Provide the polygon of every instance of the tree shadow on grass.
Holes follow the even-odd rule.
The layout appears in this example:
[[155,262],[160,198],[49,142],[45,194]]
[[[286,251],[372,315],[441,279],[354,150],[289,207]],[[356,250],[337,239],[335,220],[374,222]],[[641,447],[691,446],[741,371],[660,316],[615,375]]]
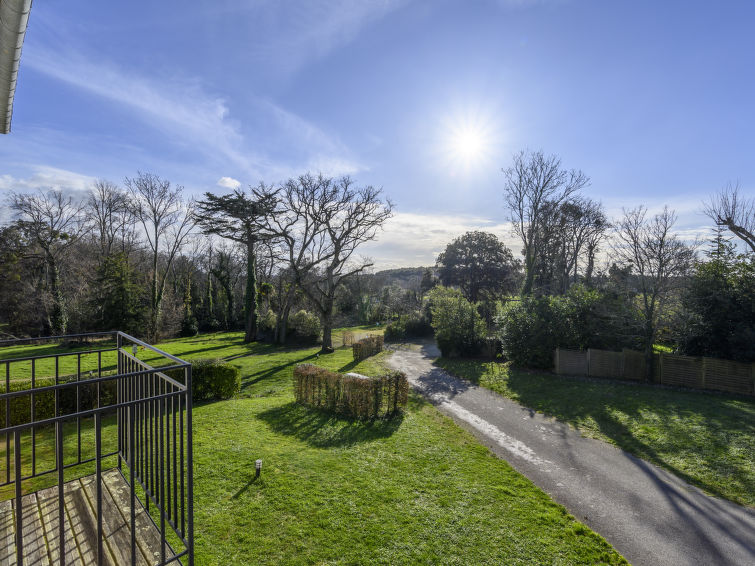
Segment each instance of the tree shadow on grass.
[[316,358],[317,354],[313,354],[282,364],[264,369],[255,373],[250,374],[242,378],[241,386],[242,390],[247,388],[266,379],[273,377],[279,372],[285,369],[307,361]]
[[354,360],[341,367],[337,372],[346,373],[350,371],[355,367],[357,366],[359,362],[355,360]]
[[269,410],[259,414],[259,418],[267,424],[273,432],[294,437],[314,447],[321,448],[344,447],[389,437],[397,431],[403,421],[402,412],[390,418],[364,421],[339,418],[328,412],[309,408],[292,402]]
[[[715,496],[732,499],[741,504],[746,504],[741,495],[729,492],[697,475],[689,473],[673,463],[671,457],[679,451],[696,452],[701,455],[700,469],[725,471],[732,482],[739,486],[739,493],[752,493],[755,488],[755,480],[749,468],[752,459],[730,459],[715,452],[728,450],[728,445],[721,440],[720,432],[744,438],[755,434],[754,407],[751,401],[697,392],[667,390],[644,384],[627,384],[611,381],[602,382],[511,369],[506,377],[508,389],[515,393],[519,403],[573,425],[578,428],[591,420],[599,433],[612,440],[618,447],[665,469],[687,482],[702,488]],[[664,438],[652,444],[638,434],[643,427],[629,427],[616,416],[621,415],[635,423],[647,422],[648,426],[663,432]],[[687,423],[691,418],[694,426]]]

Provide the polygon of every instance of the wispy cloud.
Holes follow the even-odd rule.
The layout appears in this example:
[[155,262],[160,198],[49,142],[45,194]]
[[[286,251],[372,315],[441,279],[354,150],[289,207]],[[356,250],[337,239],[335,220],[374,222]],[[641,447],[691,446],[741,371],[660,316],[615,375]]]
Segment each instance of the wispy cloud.
[[227,105],[221,97],[214,97],[205,93],[197,81],[176,78],[164,83],[125,70],[104,61],[96,61],[77,52],[38,48],[26,50],[24,63],[38,71],[79,88],[131,108],[150,124],[162,130],[177,141],[182,140],[186,143],[200,143],[205,150],[222,154],[238,166],[249,167],[248,157],[239,152],[238,148],[242,139],[238,125],[230,119]]
[[274,61],[279,69],[290,72],[295,70],[308,61],[322,57],[354,40],[364,28],[378,21],[407,4],[410,0],[295,0],[284,3],[274,1],[251,4],[236,4],[238,9],[246,9],[254,11],[256,24],[254,36],[257,40],[254,51],[261,60]]
[[87,191],[92,185],[96,179],[94,177],[62,169],[46,166],[35,166],[31,175],[27,177],[16,177],[6,174],[0,176],[0,191],[17,191],[22,192],[38,190],[48,190],[53,189],[68,192],[80,192]]
[[94,56],[71,50],[59,50],[37,47],[25,51],[25,65],[56,79],[123,106],[131,111],[144,122],[160,131],[176,144],[199,152],[211,163],[217,166],[229,165],[253,179],[266,178],[279,179],[311,167],[322,170],[321,163],[340,169],[330,173],[352,173],[363,168],[336,136],[326,133],[311,122],[267,100],[250,95],[247,101],[259,114],[256,118],[288,147],[296,147],[299,155],[293,158],[274,158],[267,152],[260,139],[250,139],[244,136],[241,125],[232,117],[228,103],[223,97],[210,94],[199,79],[182,77],[156,78],[122,68],[109,61],[99,60]]
[[217,181],[217,185],[224,188],[231,189],[235,189],[241,186],[241,182],[236,179],[232,178],[233,177],[224,176]]

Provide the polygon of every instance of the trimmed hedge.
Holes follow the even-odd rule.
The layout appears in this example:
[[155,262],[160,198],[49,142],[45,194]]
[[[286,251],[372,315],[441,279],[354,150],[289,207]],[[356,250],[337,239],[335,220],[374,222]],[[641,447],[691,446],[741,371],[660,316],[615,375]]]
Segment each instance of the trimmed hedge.
[[[31,422],[31,381],[11,382],[10,391],[30,391],[27,395],[11,398],[8,403],[10,408],[9,419],[9,426],[24,424]],[[34,404],[35,421],[40,421],[54,417],[55,395],[54,391],[37,392],[36,388],[55,385],[55,378],[37,378],[35,383]],[[78,388],[79,392],[79,410],[83,411],[97,408],[97,387],[95,383],[88,384],[84,376]],[[76,412],[76,387],[60,389],[59,398],[59,415],[68,415]],[[100,401],[102,407],[114,404],[116,400],[116,384],[115,380],[100,382]],[[0,427],[4,427],[6,422],[6,401],[0,401]],[[60,376],[59,384],[76,382],[76,376]],[[102,372],[104,377],[115,372]],[[6,393],[4,386],[0,392]]]
[[352,344],[353,358],[357,362],[382,352],[384,344],[384,339],[382,335],[373,335],[362,339]]
[[301,364],[294,369],[294,393],[297,402],[312,407],[326,410],[358,419],[371,419],[391,416],[406,408],[408,396],[408,380],[403,372],[393,372],[377,377],[368,377],[353,373],[341,374],[309,364]]
[[197,359],[192,361],[192,400],[199,401],[214,399],[227,399],[232,397],[241,390],[240,370],[236,367],[219,359]]

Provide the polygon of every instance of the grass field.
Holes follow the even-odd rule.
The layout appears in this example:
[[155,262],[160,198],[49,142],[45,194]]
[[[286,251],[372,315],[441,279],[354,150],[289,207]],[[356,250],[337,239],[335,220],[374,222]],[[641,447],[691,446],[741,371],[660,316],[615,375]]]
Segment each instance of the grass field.
[[440,358],[436,363],[452,373],[497,392],[526,406],[573,425],[588,436],[608,441],[633,454],[662,467],[712,494],[749,506],[755,506],[755,400],[736,396],[664,389],[650,386],[626,384],[617,382],[568,378],[540,372],[523,371],[501,363]]
[[[336,418],[294,404],[291,386],[292,369],[296,363],[311,362],[336,370],[374,374],[383,370],[385,353],[354,365],[350,349],[338,349],[334,354],[317,357],[318,348],[287,349],[265,344],[244,345],[240,332],[174,340],[159,345],[167,351],[187,358],[222,357],[241,368],[243,388],[237,399],[197,405],[194,412],[195,450],[195,512],[197,564],[619,564],[625,562],[604,540],[569,515],[566,510],[428,404],[413,395],[405,415],[391,420],[361,423]],[[254,459],[264,460],[261,480],[254,481]]]

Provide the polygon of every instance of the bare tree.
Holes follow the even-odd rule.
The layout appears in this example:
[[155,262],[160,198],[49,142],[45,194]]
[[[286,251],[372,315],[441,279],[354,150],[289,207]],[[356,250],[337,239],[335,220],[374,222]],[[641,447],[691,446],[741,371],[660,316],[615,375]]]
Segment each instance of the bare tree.
[[192,201],[185,203],[182,199],[183,186],[172,187],[170,181],[162,179],[155,174],[138,172],[136,178],[126,178],[125,183],[132,198],[130,205],[132,212],[144,230],[151,254],[149,324],[147,335],[149,340],[156,341],[158,337],[162,303],[168,274],[177,254],[186,242],[195,224]]
[[287,256],[289,266],[297,283],[315,307],[323,323],[323,353],[332,351],[333,312],[336,290],[345,280],[361,272],[373,264],[368,261],[351,259],[360,245],[375,238],[378,230],[392,214],[392,202],[381,200],[381,190],[370,186],[358,188],[348,176],[336,179],[306,174],[286,183],[278,193],[276,209],[266,217],[266,228],[277,236]]
[[694,257],[694,248],[681,240],[672,231],[676,218],[676,214],[665,207],[662,213],[647,219],[647,210],[643,207],[624,211],[624,215],[617,223],[616,238],[613,249],[615,258],[624,266],[630,268],[637,281],[641,312],[644,326],[642,339],[645,351],[647,372],[646,379],[651,381],[653,373],[653,346],[657,337],[659,322],[663,316],[670,294],[681,285],[692,264]]
[[53,334],[65,334],[68,322],[68,311],[60,280],[60,270],[63,257],[87,232],[81,205],[58,190],[51,190],[45,193],[41,191],[35,194],[15,193],[11,195],[10,205],[17,217],[17,224],[27,238],[33,241],[41,251],[41,258],[45,266],[45,282],[51,296],[51,306],[47,314],[49,328]]
[[709,201],[704,204],[704,213],[710,217],[718,226],[724,226],[740,239],[755,253],[755,198],[747,198],[740,195],[740,187],[738,182],[735,186],[730,183]]
[[127,195],[115,184],[103,179],[99,179],[95,182],[88,195],[85,211],[93,227],[94,235],[103,257],[110,255],[117,240],[133,230],[134,219],[129,209]]
[[509,219],[513,224],[513,232],[522,240],[523,246],[525,276],[521,292],[524,295],[532,293],[536,263],[541,253],[543,241],[538,237],[542,234],[545,212],[548,207],[557,207],[589,183],[589,179],[582,171],[561,169],[561,159],[554,155],[546,156],[542,151],[532,152],[524,151],[514,155],[514,166],[503,170],[505,176],[504,199],[510,211]]

